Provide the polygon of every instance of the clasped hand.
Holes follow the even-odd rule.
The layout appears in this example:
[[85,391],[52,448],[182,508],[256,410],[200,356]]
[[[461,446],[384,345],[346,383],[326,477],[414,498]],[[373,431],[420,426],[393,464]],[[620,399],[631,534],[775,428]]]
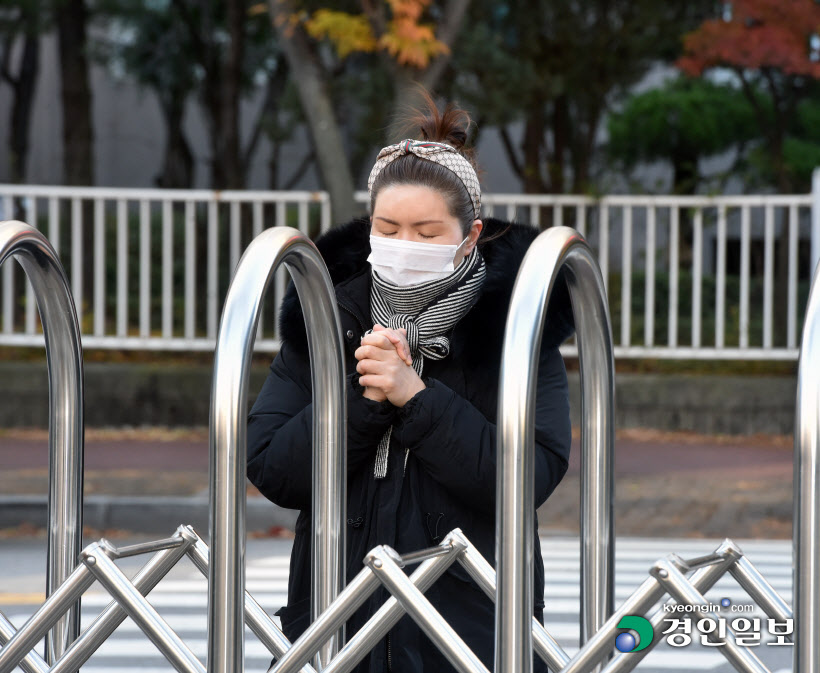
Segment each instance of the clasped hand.
[[377,324],[371,333],[362,338],[360,347],[354,352],[358,362],[356,369],[360,376],[359,383],[365,388],[364,397],[377,401],[389,400],[394,406],[402,407],[418,392],[426,387],[412,366],[412,360],[404,329],[397,330],[389,329]]

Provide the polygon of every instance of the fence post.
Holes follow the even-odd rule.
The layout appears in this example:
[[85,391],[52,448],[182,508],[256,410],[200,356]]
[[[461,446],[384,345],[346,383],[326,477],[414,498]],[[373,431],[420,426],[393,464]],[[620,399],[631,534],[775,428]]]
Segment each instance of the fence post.
[[817,265],[820,260],[820,167],[816,167],[813,172],[812,181],[812,198],[811,221],[811,232],[810,239],[811,243],[810,252],[810,269],[809,277],[813,278]]

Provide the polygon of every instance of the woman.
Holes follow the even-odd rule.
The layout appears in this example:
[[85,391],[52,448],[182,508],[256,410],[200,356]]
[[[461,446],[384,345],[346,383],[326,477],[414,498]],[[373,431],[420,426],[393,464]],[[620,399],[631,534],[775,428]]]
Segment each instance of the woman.
[[[494,564],[497,392],[505,320],[516,272],[537,229],[480,217],[480,187],[470,155],[463,149],[469,117],[450,105],[442,114],[428,98],[429,112],[419,119],[423,141],[406,140],[382,150],[370,175],[371,215],[331,230],[316,241],[334,284],[346,346],[348,435],[347,580],[359,573],[366,552],[384,543],[403,553],[436,545],[448,531],[459,526],[488,561]],[[290,286],[280,313],[282,345],[248,420],[248,477],[274,504],[300,510],[291,559],[287,606],[278,611],[287,638],[296,639],[309,624],[311,506],[311,381],[304,322],[296,291]],[[573,331],[566,285],[558,283],[550,304],[539,363],[535,437],[535,506],[542,505],[566,472],[571,437],[566,373],[558,347]],[[490,670],[493,663],[494,605],[456,562],[425,594]],[[406,615],[358,666],[355,673],[437,673],[455,670]],[[381,588],[348,620],[347,634],[355,633],[389,596]],[[535,545],[535,616],[542,619],[545,578],[539,543]],[[536,670],[547,670],[536,655]]]

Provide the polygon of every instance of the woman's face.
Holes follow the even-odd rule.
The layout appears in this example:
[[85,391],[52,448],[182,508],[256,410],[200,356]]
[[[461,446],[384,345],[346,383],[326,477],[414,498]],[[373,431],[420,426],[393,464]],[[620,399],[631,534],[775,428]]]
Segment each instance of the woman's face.
[[[427,243],[457,245],[465,240],[458,219],[451,214],[444,198],[439,192],[428,187],[417,185],[391,185],[380,190],[376,198],[371,219],[371,235],[394,239]],[[467,241],[457,252],[453,262],[456,267],[474,248],[483,225],[481,220],[474,220]]]

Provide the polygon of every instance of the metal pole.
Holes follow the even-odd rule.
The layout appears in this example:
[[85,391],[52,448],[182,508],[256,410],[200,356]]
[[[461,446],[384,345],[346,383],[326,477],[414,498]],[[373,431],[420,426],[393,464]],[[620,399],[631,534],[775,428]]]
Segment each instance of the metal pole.
[[612,464],[614,389],[614,370],[611,329],[603,279],[589,247],[575,230],[565,227],[554,227],[539,235],[530,247],[518,273],[507,318],[501,370],[498,416],[499,467],[497,481],[496,546],[498,569],[495,670],[499,673],[532,673],[533,555],[534,508],[533,489],[534,444],[533,427],[538,358],[548,300],[559,272],[565,266],[575,320],[581,373],[582,404],[581,563],[581,645],[600,627],[612,613],[614,585],[612,563],[614,549]]
[[[495,602],[497,589],[497,577],[495,571],[475,547],[464,538],[460,530],[456,529],[455,533],[464,540],[466,547],[459,558],[459,562],[487,595]],[[533,615],[532,625],[534,649],[552,670],[564,672],[564,667],[569,663],[570,658],[553,637],[546,630],[541,622]]]
[[[325,670],[325,673],[349,673],[372,649],[405,614],[405,610],[395,597],[391,596],[357,633],[353,635]],[[426,560],[409,576],[410,581],[424,594],[464,550],[464,538],[459,529],[455,529],[443,539],[441,546],[454,546],[453,553]]]
[[[244,649],[244,608],[245,490],[247,392],[250,364],[262,300],[277,267],[284,262],[293,279],[303,307],[309,345],[313,399],[313,555],[312,620],[322,613],[341,591],[344,581],[344,532],[346,480],[346,416],[344,386],[344,354],[335,296],[327,269],[316,247],[308,238],[290,227],[274,227],[260,234],[245,251],[236,270],[226,298],[216,346],[210,411],[210,510],[211,562],[209,576],[209,600],[208,673],[234,673],[243,671]],[[338,650],[344,637],[341,629],[322,646],[315,667],[320,670]]]
[[488,673],[487,669],[460,637],[400,568],[397,562],[401,559],[391,548],[382,545],[368,553],[363,562],[367,565],[430,639],[446,657],[453,667],[462,673]]
[[810,272],[813,276],[820,259],[820,167],[816,167],[813,172],[812,177],[812,194],[810,248]]
[[[695,589],[686,579],[682,573],[669,560],[660,560],[650,570],[650,574],[659,581],[670,595],[680,604],[688,604],[702,606],[709,604],[700,592]],[[716,628],[708,633],[704,633],[707,639],[715,645],[720,645],[720,651],[740,673],[770,673],[768,669],[750,649],[738,645],[731,629],[727,629],[725,637],[720,636]],[[703,619],[718,622],[719,618],[712,610],[698,612],[701,618],[697,623],[698,625]]]
[[730,568],[730,572],[737,582],[749,595],[753,602],[757,604],[770,617],[782,621],[794,618],[794,613],[785,601],[757,569],[747,558],[743,557]]
[[34,646],[38,640],[48,633],[65,613],[77,602],[79,598],[94,582],[94,577],[85,566],[79,565],[67,579],[54,592],[13,636],[0,651],[0,673],[10,673]]
[[[815,269],[803,330],[797,383],[794,455],[794,518],[793,549],[794,669],[795,673],[820,673],[820,641],[816,638],[820,628],[820,552],[817,545],[820,538],[820,458],[817,453],[820,442],[820,295],[820,273]],[[815,206],[814,217],[819,215]],[[815,191],[815,199],[820,192]]]
[[[738,559],[742,559],[742,553],[735,543],[727,539],[716,551],[725,558],[722,563],[701,568],[694,572],[690,581],[695,590],[703,594],[710,590],[725,573],[731,569]],[[607,666],[603,669],[602,673],[628,673],[636,668],[641,661],[651,652],[657,642],[647,648],[636,652],[620,653],[614,656]],[[662,607],[648,618],[655,633],[657,633],[668,614]],[[597,633],[572,660],[585,658],[587,652],[591,653],[596,644],[601,645]],[[622,604],[618,612],[624,614],[644,614],[637,611],[630,613],[623,612],[623,607],[633,600],[635,594]],[[562,673],[573,673],[584,668],[574,668],[572,664]]]
[[106,547],[100,543],[94,543],[85,549],[82,554],[83,562],[128,615],[175,668],[182,673],[205,673],[205,668],[188,647],[160,616],[156,610],[147,600],[128,580],[122,572],[107,555]]
[[339,595],[338,599],[317,619],[313,621],[291,647],[276,663],[269,673],[289,673],[301,669],[319,649],[330,633],[342,626],[379,586],[379,581],[369,568],[363,568]]
[[[247,625],[263,644],[277,659],[285,654],[291,648],[291,643],[284,635],[265,611],[246,589],[244,613]],[[192,528],[188,527],[189,532],[196,537],[196,541],[188,551],[188,556],[200,572],[207,578],[209,574],[209,551],[207,545],[203,542]],[[316,673],[312,666],[307,664],[301,669],[301,673]]]
[[[46,595],[50,596],[69,576],[76,566],[82,543],[83,445],[83,374],[80,332],[74,303],[66,275],[57,254],[43,234],[36,229],[18,221],[0,222],[0,265],[13,255],[22,266],[32,286],[43,326],[49,381],[49,479]],[[79,635],[80,623],[80,599],[53,627],[46,638],[45,660],[52,665]]]
[[[27,673],[48,673],[49,667],[44,660],[36,652],[30,652],[19,662],[19,666]],[[14,626],[0,611],[0,646],[5,645],[14,635],[16,631]]]
[[[114,600],[82,634],[50,670],[50,673],[68,673],[79,670],[94,653],[127,617],[127,612]],[[147,595],[185,554],[189,546],[194,543],[194,538],[185,527],[180,527],[177,533],[182,542],[174,548],[167,548],[154,555],[133,579],[134,588],[143,595]]]

